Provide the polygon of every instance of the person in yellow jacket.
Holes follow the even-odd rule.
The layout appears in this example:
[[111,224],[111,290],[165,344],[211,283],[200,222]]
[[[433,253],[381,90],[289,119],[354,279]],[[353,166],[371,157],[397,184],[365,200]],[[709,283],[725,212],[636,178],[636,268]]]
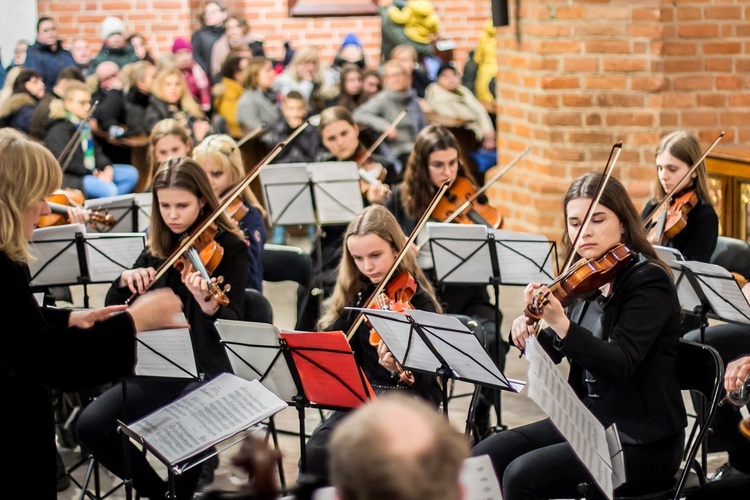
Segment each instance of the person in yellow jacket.
[[494,102],[494,97],[490,90],[490,83],[492,79],[496,77],[498,71],[497,56],[496,50],[497,46],[497,42],[495,36],[495,28],[492,23],[492,19],[487,19],[484,26],[484,30],[479,39],[477,47],[474,54],[474,60],[477,65],[477,71],[475,83],[475,95],[480,102]]
[[230,55],[223,64],[220,72],[221,80],[213,87],[212,92],[214,99],[214,106],[216,111],[224,120],[226,124],[226,131],[233,139],[240,139],[243,135],[243,130],[238,121],[237,115],[237,111],[239,100],[245,89],[240,82],[244,69],[247,65],[248,59],[242,56]]
[[406,43],[414,46],[420,57],[427,57],[434,56],[434,50],[432,42],[438,33],[440,26],[440,21],[430,0],[380,0],[378,9],[381,17],[382,44],[381,51],[381,62],[388,60],[392,49],[396,46]]

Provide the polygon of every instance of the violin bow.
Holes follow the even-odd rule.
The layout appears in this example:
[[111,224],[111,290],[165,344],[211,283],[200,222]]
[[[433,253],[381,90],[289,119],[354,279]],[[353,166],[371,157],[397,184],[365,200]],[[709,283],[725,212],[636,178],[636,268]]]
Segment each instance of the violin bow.
[[487,181],[483,187],[479,189],[471,196],[449,216],[444,221],[444,223],[449,223],[456,219],[463,212],[470,207],[473,202],[487,190],[506,173],[521,160],[524,156],[530,152],[530,147],[527,147],[524,151],[517,156],[510,164],[505,167],[488,181]]
[[662,201],[655,207],[652,210],[644,221],[644,227],[654,222],[654,220],[659,212],[671,199],[676,192],[679,185],[697,169],[700,164],[723,137],[725,133],[723,130],[714,140],[698,159],[697,159],[680,180],[664,197]]
[[[309,122],[305,122],[286,138],[286,140],[279,143],[258,163],[248,172],[244,179],[235,186],[226,196],[222,198],[219,205],[198,227],[193,230],[191,234],[183,239],[178,247],[159,267],[151,284],[157,281],[182,255],[186,251],[191,247],[204,231],[210,227],[213,223],[250,184],[254,180],[264,167],[268,164],[280,153],[283,148],[308,126]],[[134,293],[126,300],[126,304],[129,304],[140,294]],[[150,288],[150,284],[144,291],[144,293]]]
[[386,128],[384,131],[365,153],[360,159],[357,163],[357,167],[362,167],[364,163],[374,152],[377,148],[383,141],[400,122],[406,115],[407,113],[406,109],[403,109]]
[[[449,185],[447,180],[439,189],[435,195],[408,238],[393,264],[389,270],[363,305],[367,309],[383,291],[407,253],[410,251],[410,248],[419,233],[426,223],[442,197],[447,190]],[[364,319],[363,311],[360,311],[346,334],[348,340],[350,340]]]
[[89,111],[76,129],[74,134],[68,142],[59,157],[57,162],[60,163],[65,157],[65,162],[61,164],[62,171],[65,172],[71,162],[73,155],[71,152],[74,145],[76,145],[80,142],[82,127],[86,124],[93,114],[99,102],[97,99],[92,105]]

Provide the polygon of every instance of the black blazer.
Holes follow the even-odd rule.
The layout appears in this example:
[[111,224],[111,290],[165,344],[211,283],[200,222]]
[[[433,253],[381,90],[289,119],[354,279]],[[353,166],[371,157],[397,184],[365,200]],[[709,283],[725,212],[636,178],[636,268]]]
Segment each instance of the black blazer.
[[[693,260],[703,262],[708,262],[716,247],[719,227],[718,216],[713,206],[701,200],[688,214],[686,227],[673,238],[664,243],[665,246],[679,250],[687,260]],[[644,208],[641,214],[642,220],[647,217],[656,205],[652,200]]]
[[[539,333],[539,342],[557,363],[566,356],[570,363],[569,382],[580,398],[605,427],[616,423],[624,443],[648,443],[682,432],[687,424],[686,415],[677,375],[676,360],[680,329],[680,307],[678,297],[670,275],[663,267],[637,253],[633,261],[616,275],[612,292],[607,299],[591,298],[570,306],[568,312],[571,322],[567,336],[561,340],[550,327]],[[593,299],[603,301],[601,323],[602,338],[598,338],[578,324]],[[596,382],[588,384],[584,380],[586,370]],[[596,393],[599,398],[589,396]]]

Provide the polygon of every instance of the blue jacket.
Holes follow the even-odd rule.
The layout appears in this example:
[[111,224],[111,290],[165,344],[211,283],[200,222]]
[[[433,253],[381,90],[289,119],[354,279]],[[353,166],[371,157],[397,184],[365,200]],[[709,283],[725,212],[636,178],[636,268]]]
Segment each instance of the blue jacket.
[[[76,66],[75,61],[71,53],[62,47],[62,43],[58,40],[53,46],[42,44],[37,41],[27,49],[27,53],[24,67],[36,70],[40,73],[45,84],[47,91],[51,91],[54,86],[57,76],[62,68],[69,66]],[[53,52],[52,47],[56,48]]]

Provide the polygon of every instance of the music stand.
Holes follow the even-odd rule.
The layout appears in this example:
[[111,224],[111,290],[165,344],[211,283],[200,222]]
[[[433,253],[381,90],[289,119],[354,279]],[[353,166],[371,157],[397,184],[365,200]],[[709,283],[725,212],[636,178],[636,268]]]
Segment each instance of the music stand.
[[114,217],[116,222],[114,226],[110,228],[105,228],[104,232],[111,233],[134,232],[145,232],[149,224],[152,205],[152,193],[148,192],[146,193],[137,193],[121,195],[110,197],[91,199],[87,199],[84,204],[85,208],[106,212]]
[[455,379],[517,393],[524,385],[523,381],[510,380],[499,370],[473,333],[456,318],[452,316],[412,309],[401,312],[364,308],[346,307],[361,312],[373,326],[395,358],[406,369],[437,376],[441,379],[443,411],[448,416],[448,379]]
[[[543,236],[535,234],[492,229],[483,225],[442,223],[431,222],[426,224],[430,251],[438,284],[480,284],[492,286],[495,300],[495,314],[496,356],[499,362],[501,354],[500,314],[499,305],[499,285],[525,286],[531,282],[546,282],[553,279],[552,262],[556,262],[556,244]],[[499,427],[504,428],[501,422],[500,393],[495,400],[495,409]]]
[[[322,226],[347,224],[364,209],[360,185],[359,170],[355,161],[343,162],[293,163],[269,165],[261,171],[260,176],[270,226],[281,225],[314,225],[316,230],[317,267],[318,287],[322,295],[322,256],[321,239],[323,235]],[[323,296],[318,302],[322,304]]]
[[277,395],[289,405],[295,407],[298,413],[300,430],[300,473],[307,471],[306,453],[305,408],[337,410],[348,410],[356,408],[373,397],[372,388],[356,362],[354,355],[344,333],[340,331],[318,332],[280,331],[274,325],[239,321],[217,320],[216,324],[236,375],[260,380],[268,389],[280,391]]
[[121,272],[130,268],[145,247],[145,235],[141,233],[87,233],[83,224],[67,224],[36,229],[32,238],[32,252],[36,259],[30,263],[31,280],[29,284],[33,287],[83,285],[84,289],[84,307],[89,307],[88,284],[97,283],[109,283],[119,276]]

